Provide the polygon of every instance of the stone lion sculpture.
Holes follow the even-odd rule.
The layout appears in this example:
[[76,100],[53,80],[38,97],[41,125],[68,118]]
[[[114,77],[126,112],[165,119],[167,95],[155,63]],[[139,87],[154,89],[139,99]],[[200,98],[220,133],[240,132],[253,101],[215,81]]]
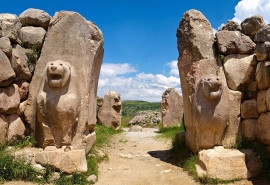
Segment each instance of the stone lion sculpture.
[[43,86],[42,85],[37,97],[37,120],[42,134],[41,139],[41,143],[43,147],[54,145],[58,148],[71,145],[71,142],[75,133],[79,117],[80,107],[80,95],[78,91],[78,84],[76,75],[75,71],[69,62],[59,60],[55,61],[48,62],[45,69]]
[[196,128],[196,135],[197,145],[198,149],[206,149],[211,148],[216,145],[222,145],[222,140],[223,140],[226,128],[229,122],[229,106],[228,108],[229,102],[228,95],[225,90],[224,83],[218,76],[211,74],[202,77],[197,83],[195,93],[193,97],[193,104],[195,111],[194,120],[194,124]]

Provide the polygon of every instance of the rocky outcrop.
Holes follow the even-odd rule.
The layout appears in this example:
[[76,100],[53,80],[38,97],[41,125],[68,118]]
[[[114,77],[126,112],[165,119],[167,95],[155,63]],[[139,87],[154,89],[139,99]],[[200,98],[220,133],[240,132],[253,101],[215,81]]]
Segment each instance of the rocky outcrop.
[[160,123],[161,121],[161,113],[159,112],[157,112],[149,110],[147,111],[141,111],[137,112],[136,116],[130,121],[129,121],[128,125],[137,125],[141,126],[152,125],[156,125]]
[[118,128],[121,124],[121,119],[122,105],[121,101],[120,94],[114,91],[108,91],[105,95],[101,106],[98,111],[98,122],[103,125],[107,126],[111,126],[115,128]]
[[162,123],[163,127],[174,126],[180,126],[183,122],[183,111],[184,113],[183,106],[183,100],[182,95],[181,95],[173,88],[169,88],[163,93],[162,98],[161,105],[162,119]]

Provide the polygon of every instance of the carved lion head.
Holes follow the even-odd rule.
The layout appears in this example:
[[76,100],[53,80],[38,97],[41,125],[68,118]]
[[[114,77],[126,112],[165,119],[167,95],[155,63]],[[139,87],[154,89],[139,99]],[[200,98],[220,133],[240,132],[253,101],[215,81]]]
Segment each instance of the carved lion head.
[[71,73],[71,66],[69,62],[62,61],[60,60],[55,60],[57,61],[52,61],[47,63],[46,68],[46,82],[50,87],[55,88],[61,88],[63,87],[69,82]]
[[222,82],[220,78],[218,76],[210,74],[210,75],[205,76],[201,78],[201,84],[203,93],[205,97],[211,100],[215,100],[220,98],[222,93]]

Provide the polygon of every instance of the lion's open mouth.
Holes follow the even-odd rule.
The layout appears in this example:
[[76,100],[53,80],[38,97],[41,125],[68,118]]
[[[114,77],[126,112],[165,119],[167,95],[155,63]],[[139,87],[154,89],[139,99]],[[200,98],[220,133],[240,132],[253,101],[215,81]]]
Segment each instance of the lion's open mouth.
[[53,87],[58,87],[62,86],[63,75],[58,73],[51,73],[50,75],[49,73],[49,77],[50,85]]

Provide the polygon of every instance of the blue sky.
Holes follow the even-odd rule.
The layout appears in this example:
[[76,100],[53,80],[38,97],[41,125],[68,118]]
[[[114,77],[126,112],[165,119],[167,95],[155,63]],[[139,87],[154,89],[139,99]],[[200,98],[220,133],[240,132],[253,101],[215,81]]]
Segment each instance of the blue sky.
[[122,100],[131,100],[161,101],[162,94],[168,87],[176,88],[181,94],[180,81],[176,65],[178,56],[176,40],[176,30],[184,12],[194,8],[201,11],[210,22],[215,31],[228,20],[233,19],[240,23],[246,18],[256,14],[262,15],[267,23],[269,23],[270,13],[270,0],[227,0],[223,1],[217,0],[132,0],[81,0],[71,1],[58,0],[36,1],[28,0],[26,1],[15,1],[12,3],[5,1],[1,2],[0,13],[12,13],[19,16],[23,11],[29,8],[35,8],[44,10],[52,16],[57,12],[63,10],[73,11],[77,12],[87,19],[96,23],[103,33],[104,39],[104,46],[105,52],[99,82],[98,95],[103,97],[108,90],[113,90],[120,93]]

